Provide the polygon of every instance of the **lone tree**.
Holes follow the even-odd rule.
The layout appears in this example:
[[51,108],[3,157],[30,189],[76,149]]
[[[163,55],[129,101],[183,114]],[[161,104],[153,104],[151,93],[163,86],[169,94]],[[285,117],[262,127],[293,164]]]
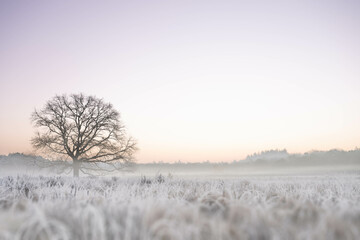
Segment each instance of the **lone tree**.
[[38,130],[35,137],[30,141],[36,150],[42,150],[52,154],[53,159],[56,157],[66,161],[52,161],[57,163],[66,164],[73,169],[73,176],[79,177],[79,171],[89,174],[89,170],[99,169],[99,167],[105,167],[105,170],[111,171],[121,169],[134,161],[133,155],[136,150],[136,142],[130,137],[126,135],[125,128],[121,122],[119,112],[115,110],[111,104],[93,96],[86,96],[82,94],[73,94],[69,96],[67,95],[56,96],[47,102],[45,106],[40,110],[35,110],[32,114],[32,121]]

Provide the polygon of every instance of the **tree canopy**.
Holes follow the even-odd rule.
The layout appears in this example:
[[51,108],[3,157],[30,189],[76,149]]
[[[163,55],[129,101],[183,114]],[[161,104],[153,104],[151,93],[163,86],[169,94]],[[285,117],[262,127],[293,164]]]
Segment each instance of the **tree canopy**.
[[135,140],[126,134],[125,127],[120,120],[120,115],[118,111],[113,108],[112,104],[106,102],[94,96],[87,96],[83,94],[71,94],[70,96],[66,95],[58,95],[49,100],[41,110],[35,110],[32,115],[32,121],[38,130],[35,137],[31,140],[32,144],[35,149],[45,151],[59,158],[72,161],[71,165],[74,170],[74,176],[79,176],[79,170],[85,173],[87,169],[85,165],[99,166],[99,163],[107,163],[112,164],[114,170],[127,163],[134,161],[133,155],[137,149]]

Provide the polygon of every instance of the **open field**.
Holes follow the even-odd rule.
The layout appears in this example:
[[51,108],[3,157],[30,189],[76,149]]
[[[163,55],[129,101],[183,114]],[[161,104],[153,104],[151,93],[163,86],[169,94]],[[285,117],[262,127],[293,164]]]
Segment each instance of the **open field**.
[[89,240],[110,239],[172,239],[181,240],[202,239],[206,240],[221,239],[360,239],[360,172],[341,174],[310,176],[263,176],[228,178],[182,178],[167,176],[161,176],[148,178],[130,177],[115,178],[105,177],[100,178],[42,177],[21,176],[17,177],[8,176],[0,178],[0,239],[26,239],[30,240],[65,239],[85,239]]

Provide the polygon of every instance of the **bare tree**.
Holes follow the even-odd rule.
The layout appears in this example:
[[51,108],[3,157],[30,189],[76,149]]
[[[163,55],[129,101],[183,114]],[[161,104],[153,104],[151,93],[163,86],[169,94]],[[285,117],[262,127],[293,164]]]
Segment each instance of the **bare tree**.
[[[125,128],[121,122],[119,112],[115,110],[111,104],[93,96],[86,96],[82,94],[73,94],[69,96],[66,95],[56,96],[47,102],[45,106],[40,110],[35,110],[32,114],[32,121],[38,130],[35,137],[31,140],[32,144],[35,149],[50,153],[53,158],[65,160],[63,163],[73,168],[73,172],[74,176],[79,176],[79,170],[86,174],[91,170],[100,169],[95,167],[106,166],[105,170],[111,171],[121,169],[129,163],[134,162],[133,155],[136,150],[136,141],[126,135]],[[57,163],[60,161],[53,161]]]

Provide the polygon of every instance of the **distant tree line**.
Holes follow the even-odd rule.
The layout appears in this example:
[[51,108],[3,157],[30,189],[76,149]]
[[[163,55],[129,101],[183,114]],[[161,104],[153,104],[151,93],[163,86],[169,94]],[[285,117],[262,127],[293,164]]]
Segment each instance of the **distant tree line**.
[[[360,166],[360,148],[356,148],[353,150],[347,151],[334,149],[327,151],[313,151],[302,154],[290,154],[285,150],[274,150],[264,151],[250,155],[242,160],[235,160],[231,162],[210,162],[210,161],[190,163],[178,161],[174,163],[163,162],[159,162],[136,164],[132,166],[128,169],[136,170],[136,167],[145,167],[146,169],[158,171],[163,169],[167,171],[170,170],[184,170],[201,171],[214,170],[226,168],[238,168],[263,166],[268,167],[276,167],[307,166],[311,165],[312,166],[351,165],[355,165]],[[38,156],[28,155],[20,153],[13,153],[6,156],[0,154],[0,166],[3,168],[16,162],[17,165],[36,165],[49,163],[49,166],[52,166],[53,161],[48,160]],[[62,165],[53,167],[56,172],[60,172]],[[279,156],[277,158],[273,156]]]

